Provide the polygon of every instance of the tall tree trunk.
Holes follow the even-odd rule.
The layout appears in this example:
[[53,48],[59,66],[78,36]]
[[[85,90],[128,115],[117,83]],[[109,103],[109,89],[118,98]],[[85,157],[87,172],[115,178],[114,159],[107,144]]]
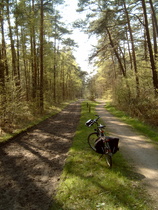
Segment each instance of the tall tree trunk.
[[43,32],[44,28],[43,27],[44,20],[44,16],[43,12],[44,14],[43,4],[43,0],[41,0],[40,18],[40,25],[41,23],[40,28],[40,110],[42,114],[44,107],[44,95],[43,97],[44,93],[43,94],[44,90],[43,77],[44,70],[43,65],[43,38],[44,34]]
[[152,13],[152,15],[154,23],[155,29],[157,35],[158,37],[158,22],[156,17],[156,13],[153,5],[152,0],[149,0],[150,5]]
[[135,48],[133,36],[132,29],[131,27],[129,15],[127,10],[125,1],[122,3],[124,3],[124,7],[127,20],[128,27],[129,31],[130,37],[131,42],[132,50],[133,63],[135,75],[136,86],[136,90],[137,96],[138,98],[140,94],[139,79],[138,74],[137,63],[136,59]]
[[154,8],[152,0],[149,0],[150,5],[152,13],[152,18],[153,32],[153,37],[154,49],[155,61],[157,59],[158,53],[157,39],[158,35],[158,22],[156,17],[156,13]]
[[[131,69],[133,69],[133,65],[131,52],[130,45],[129,41],[127,41],[128,51],[130,61]],[[127,38],[125,39],[129,40],[127,29],[126,30],[126,36]]]
[[7,17],[9,29],[9,34],[11,46],[12,63],[12,67],[13,75],[14,79],[17,80],[17,73],[16,58],[16,53],[14,44],[14,40],[13,38],[11,25],[10,16],[9,4],[9,0],[7,0]]
[[66,100],[65,99],[65,62],[64,55],[61,63],[61,78],[60,78],[62,90],[62,95],[61,98],[62,96],[62,101]]
[[4,70],[5,70],[4,74],[8,77],[9,75],[8,64],[7,60],[6,45],[4,32],[4,28],[3,13],[4,9],[3,4],[3,0],[2,1],[2,7],[3,7],[1,11],[0,12],[0,17],[1,15],[0,22],[1,26],[2,40],[2,59],[4,63]]
[[[54,102],[56,102],[56,50],[54,45],[54,58],[53,71],[53,77],[54,81],[53,86],[53,94]],[[56,40],[56,39],[55,38],[55,40]]]
[[0,97],[0,116],[1,114],[0,120],[0,124],[1,126],[5,119],[6,109],[6,95],[5,80],[5,76],[9,77],[8,76],[8,68],[6,52],[6,47],[4,33],[4,20],[3,22],[4,17],[3,10],[4,12],[4,7],[3,0],[2,1],[2,9],[0,11],[0,19],[1,33],[2,43],[0,51]]
[[153,31],[153,37],[154,51],[154,56],[155,60],[156,60],[158,55],[158,51],[157,40],[156,31],[154,19],[152,16]]
[[54,86],[53,88],[54,102],[56,102],[56,75],[57,61],[57,45],[56,41],[57,43],[56,36],[56,28],[57,22],[56,24],[57,20],[57,16],[55,14],[55,30],[54,45],[54,57],[53,72]]
[[25,43],[26,45],[25,35],[23,33],[23,27],[21,27],[21,33],[22,47],[21,46],[22,50],[22,58],[23,62],[24,76],[25,90],[25,96],[27,101],[29,101],[29,89],[28,82],[27,67],[28,66],[27,63],[26,55],[27,55],[26,51],[26,47]]
[[143,36],[144,40],[144,56],[146,63],[148,60],[148,48],[147,44],[146,31],[144,29],[144,35],[143,33],[144,37]]
[[[20,86],[20,48],[19,33],[18,25],[17,18],[17,14],[15,18],[15,24],[16,22],[15,27],[16,36],[17,40],[16,45],[17,52],[16,55],[17,53],[16,62],[17,76],[17,86],[21,87]],[[17,0],[16,1],[16,8],[18,4]],[[18,90],[21,91],[21,88]]]
[[117,57],[120,67],[122,73],[125,78],[126,76],[126,70],[125,70],[119,55],[118,50],[117,52],[115,45],[114,47],[114,43],[111,36],[110,32],[108,28],[106,28],[106,30],[108,34],[110,42],[110,44],[114,51],[116,57]]
[[0,95],[3,94],[4,89],[5,85],[5,67],[3,57],[3,51],[1,48],[0,53]]
[[33,12],[32,18],[31,33],[31,49],[32,65],[32,98],[35,99],[37,95],[37,60],[36,45],[35,30],[35,19],[34,21],[35,13],[35,9],[34,0],[32,0],[32,14]]
[[62,96],[64,102],[65,99],[65,75],[64,68],[63,66],[62,79]]
[[142,0],[142,5],[144,16],[145,23],[145,27],[147,39],[149,53],[151,66],[152,74],[153,84],[154,88],[155,96],[158,96],[158,76],[157,74],[155,61],[154,59],[152,46],[150,36],[148,24],[148,21],[146,7],[145,0]]

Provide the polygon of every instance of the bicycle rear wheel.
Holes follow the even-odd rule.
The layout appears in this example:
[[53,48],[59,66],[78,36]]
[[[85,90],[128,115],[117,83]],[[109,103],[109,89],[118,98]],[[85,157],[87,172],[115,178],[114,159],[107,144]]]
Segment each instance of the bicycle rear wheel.
[[113,167],[112,166],[112,156],[109,154],[105,154],[106,162],[109,168]]
[[95,151],[96,151],[95,144],[98,138],[98,133],[96,132],[89,134],[88,139],[88,143],[91,148]]

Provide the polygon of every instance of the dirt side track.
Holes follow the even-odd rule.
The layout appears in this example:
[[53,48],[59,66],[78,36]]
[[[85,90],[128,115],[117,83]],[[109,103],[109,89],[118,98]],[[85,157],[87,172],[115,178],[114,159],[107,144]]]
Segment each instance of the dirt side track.
[[44,121],[27,132],[25,132],[12,140],[8,143],[0,146],[0,210],[47,210],[52,202],[52,196],[55,192],[56,187],[58,183],[68,151],[71,145],[76,128],[79,121],[81,108],[80,107],[80,102],[76,102],[71,104],[60,113]]

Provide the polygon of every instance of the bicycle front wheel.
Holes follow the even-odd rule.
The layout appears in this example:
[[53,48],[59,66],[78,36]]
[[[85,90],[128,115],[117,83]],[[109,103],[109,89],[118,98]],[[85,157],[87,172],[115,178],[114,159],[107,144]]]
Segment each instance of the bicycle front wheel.
[[106,162],[109,168],[113,167],[112,166],[112,156],[109,154],[105,154],[106,158],[105,156],[106,160]]
[[95,144],[98,138],[98,133],[96,132],[89,134],[88,139],[88,143],[91,148],[95,151],[96,151],[95,146]]

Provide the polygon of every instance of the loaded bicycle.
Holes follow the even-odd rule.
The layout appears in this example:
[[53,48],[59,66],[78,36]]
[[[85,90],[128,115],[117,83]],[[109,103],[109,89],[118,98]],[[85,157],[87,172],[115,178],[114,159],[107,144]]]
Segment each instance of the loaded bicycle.
[[96,127],[94,130],[95,132],[89,134],[88,139],[88,143],[89,145],[94,151],[103,155],[105,155],[106,162],[109,168],[113,167],[112,166],[112,155],[116,153],[119,149],[118,147],[119,139],[120,138],[115,138],[107,136],[105,136],[104,128],[107,126],[98,123],[98,121],[100,117],[99,115],[95,115],[97,118],[93,120],[91,119],[88,120],[85,124],[86,126],[91,127],[91,126],[96,125]]

